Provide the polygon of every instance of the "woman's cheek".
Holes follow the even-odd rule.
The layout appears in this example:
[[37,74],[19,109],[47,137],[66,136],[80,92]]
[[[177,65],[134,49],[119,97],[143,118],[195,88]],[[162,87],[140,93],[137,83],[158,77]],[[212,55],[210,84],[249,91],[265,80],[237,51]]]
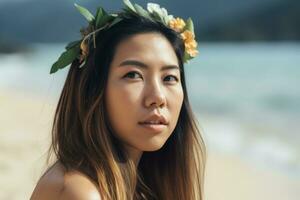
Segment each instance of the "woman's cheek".
[[173,103],[177,104],[181,104],[183,100],[183,90],[181,84],[178,84],[178,86],[172,88],[170,94],[171,97],[169,98],[171,98]]
[[171,100],[173,111],[174,116],[179,117],[179,115],[182,105],[184,96],[182,87],[180,86],[179,86],[174,90],[176,91],[173,91]]
[[122,82],[124,83],[119,85],[115,88],[115,98],[117,98],[116,100],[120,102],[118,103],[128,109],[133,109],[133,110],[139,105],[138,103],[140,99],[142,91],[142,84],[138,83],[126,83]]

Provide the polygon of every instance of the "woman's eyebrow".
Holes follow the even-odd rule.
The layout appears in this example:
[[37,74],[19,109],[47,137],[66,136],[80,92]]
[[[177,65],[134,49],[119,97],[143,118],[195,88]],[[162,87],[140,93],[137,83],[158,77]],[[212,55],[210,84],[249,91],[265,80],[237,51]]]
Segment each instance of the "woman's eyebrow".
[[[146,64],[137,60],[126,60],[122,62],[119,66],[119,67],[131,65],[131,66],[133,65],[141,68],[145,68],[146,69],[150,67]],[[166,65],[162,67],[161,70],[162,71],[170,69],[175,69],[180,70],[180,68],[176,65]]]

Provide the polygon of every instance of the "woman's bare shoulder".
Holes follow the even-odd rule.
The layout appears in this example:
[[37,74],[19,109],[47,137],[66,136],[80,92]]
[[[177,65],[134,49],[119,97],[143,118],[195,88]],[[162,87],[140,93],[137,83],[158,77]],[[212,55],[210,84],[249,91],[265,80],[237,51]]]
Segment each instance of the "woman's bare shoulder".
[[55,199],[68,200],[70,199],[75,200],[101,200],[100,194],[98,189],[95,183],[88,177],[84,174],[78,171],[74,171],[66,172],[61,164],[56,163],[41,177],[36,186],[31,196],[30,200],[51,200]]

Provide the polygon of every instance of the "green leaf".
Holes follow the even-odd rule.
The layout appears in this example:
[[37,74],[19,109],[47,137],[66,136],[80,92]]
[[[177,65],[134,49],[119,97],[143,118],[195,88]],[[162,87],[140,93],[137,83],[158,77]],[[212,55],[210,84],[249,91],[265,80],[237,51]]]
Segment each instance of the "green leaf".
[[102,26],[103,24],[103,19],[106,18],[104,17],[108,15],[103,8],[99,7],[97,10],[96,17],[96,28],[98,28]]
[[166,25],[167,25],[165,21],[164,20],[163,16],[159,15],[161,14],[159,13],[154,10],[151,14],[150,12],[150,14],[153,20],[158,21]]
[[122,8],[122,10],[123,12],[119,14],[119,16],[123,16],[124,18],[128,18],[132,15],[139,15],[134,11],[133,11],[130,9],[126,7],[127,8]]
[[98,22],[103,16],[105,12],[103,8],[102,7],[98,7],[100,8],[97,8],[96,17],[95,15],[96,23],[97,25],[98,23]]
[[96,29],[100,28],[107,24],[109,22],[115,19],[116,17],[116,15],[112,14],[107,14],[103,8],[99,7],[97,10],[96,19]]
[[183,62],[186,63],[192,58],[187,52],[186,52],[184,53]]
[[191,18],[188,18],[186,22],[185,30],[188,30],[192,32],[193,34],[194,32],[194,26],[192,21]]
[[131,0],[123,0],[124,3],[126,7],[130,10],[134,12],[136,12],[135,8],[134,7],[130,1]]
[[73,62],[76,58],[80,51],[80,45],[76,45],[62,53],[59,58],[52,66],[50,72],[50,74],[54,73],[60,69],[61,69],[67,66]]
[[121,19],[123,18],[116,17],[111,23],[109,26],[110,27],[123,20]]
[[73,41],[68,44],[67,45],[65,48],[67,50],[68,50],[81,43],[81,40],[75,40],[77,41]]
[[108,15],[104,16],[99,22],[99,25],[96,27],[99,28],[105,25],[109,22],[113,20],[115,18],[113,16]]
[[151,18],[148,12],[143,8],[139,5],[137,4],[135,4],[134,7],[137,13],[142,16],[146,18],[151,19]]
[[81,6],[79,6],[79,5],[75,3],[74,6],[75,4],[75,6],[78,10],[88,21],[88,22],[92,22],[94,20],[94,16],[85,8]]

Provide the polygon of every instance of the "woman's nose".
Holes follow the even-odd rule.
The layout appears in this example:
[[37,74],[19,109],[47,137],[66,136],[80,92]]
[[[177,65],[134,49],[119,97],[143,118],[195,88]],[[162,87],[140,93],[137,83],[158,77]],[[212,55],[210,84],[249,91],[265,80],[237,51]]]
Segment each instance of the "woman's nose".
[[164,107],[166,104],[166,97],[162,88],[161,87],[161,83],[160,83],[157,81],[148,85],[145,89],[146,89],[145,96],[145,101],[146,107],[152,107],[150,106],[159,107]]

